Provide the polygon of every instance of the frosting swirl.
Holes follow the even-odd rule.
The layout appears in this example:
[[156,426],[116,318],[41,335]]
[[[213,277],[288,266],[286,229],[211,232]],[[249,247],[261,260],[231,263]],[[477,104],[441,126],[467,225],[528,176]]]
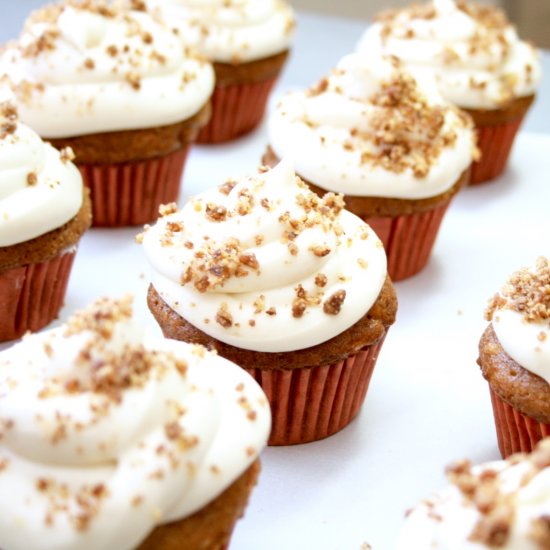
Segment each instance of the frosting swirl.
[[109,548],[131,549],[137,546],[156,525],[184,518],[209,503],[245,471],[265,445],[270,427],[270,410],[263,391],[242,369],[200,347],[164,339],[145,338],[132,318],[131,298],[118,301],[101,299],[57,329],[25,337],[21,343],[0,354],[0,545],[6,550],[35,548],[63,550]]
[[474,137],[470,122],[465,116],[440,98],[435,87],[428,80],[416,81],[395,58],[377,58],[351,54],[342,59],[330,76],[308,90],[290,93],[283,97],[269,119],[268,128],[271,147],[279,158],[292,155],[298,174],[310,182],[327,189],[355,196],[370,196],[415,199],[435,196],[452,187],[472,161]]
[[185,43],[195,46],[203,55],[214,61],[236,63],[253,61],[280,53],[289,48],[293,36],[294,16],[291,7],[282,0],[184,0],[147,0],[148,6],[159,14],[168,25],[176,27]]
[[196,114],[209,99],[215,83],[212,66],[183,49],[178,37],[143,11],[125,11],[100,2],[67,0],[62,4],[47,7],[31,15],[18,42],[9,45],[0,62],[0,73],[4,73],[16,97],[21,118],[43,136],[51,138],[70,137],[108,131],[127,130],[167,125],[187,119]]
[[422,502],[409,513],[397,541],[396,550],[403,550],[413,548],[420,550],[481,550],[491,548],[507,550],[541,550],[548,547],[548,512],[550,505],[550,440],[546,439],[541,442],[531,455],[514,455],[510,460],[487,463],[474,467],[467,461],[461,461],[448,468],[447,473],[452,485],[434,496]]
[[43,142],[33,130],[17,121],[17,111],[11,102],[0,103],[0,246],[9,246],[29,240],[60,227],[76,215],[82,206],[83,196],[83,188],[82,179],[78,170],[70,161],[72,155],[70,149],[60,152],[47,143]]
[[386,277],[386,257],[381,243],[372,230],[359,218],[344,210],[342,198],[330,193],[320,200],[296,177],[289,162],[281,162],[276,168],[239,180],[232,180],[193,199],[180,212],[173,208],[143,235],[143,246],[153,269],[153,286],[166,303],[190,323],[219,340],[241,348],[269,352],[288,351],[306,348],[328,340],[345,330],[365,315],[377,298]]
[[515,28],[508,22],[503,12],[494,7],[471,4],[464,1],[444,0],[434,0],[428,3],[388,12],[381,15],[376,23],[366,30],[358,46],[358,50],[368,56],[380,54],[395,55],[419,71],[434,73],[441,93],[447,99],[460,107],[478,109],[497,109],[514,98],[527,96],[534,93],[540,79],[541,71],[537,52],[532,46],[518,38]]
[[492,321],[492,326],[503,350],[521,366],[544,379],[550,384],[550,262],[548,257],[540,257],[537,261],[535,266],[523,269],[513,274],[501,291],[492,298],[486,314],[488,320]]

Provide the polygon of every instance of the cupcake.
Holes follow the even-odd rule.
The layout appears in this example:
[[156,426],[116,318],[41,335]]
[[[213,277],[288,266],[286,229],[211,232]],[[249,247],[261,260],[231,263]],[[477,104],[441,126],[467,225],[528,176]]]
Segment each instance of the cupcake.
[[166,337],[204,345],[241,366],[258,381],[266,393],[272,408],[273,428],[269,443],[273,445],[297,444],[322,439],[342,429],[357,415],[363,402],[379,351],[396,312],[396,296],[386,270],[386,260],[382,244],[371,229],[359,218],[344,210],[342,197],[329,193],[320,198],[296,177],[289,163],[283,162],[272,170],[262,169],[255,175],[231,180],[191,200],[179,211],[173,206],[166,207],[157,223],[142,235],[143,246],[154,271],[148,295],[148,305]]
[[55,318],[63,304],[69,276],[79,240],[91,223],[91,208],[88,192],[84,190],[81,176],[71,161],[72,153],[70,149],[59,151],[43,141],[32,129],[18,122],[16,109],[11,102],[2,102],[0,106],[0,312],[0,342],[18,338],[26,332],[39,330]]
[[469,168],[475,151],[473,131],[468,117],[442,100],[429,82],[416,81],[395,58],[368,58],[352,53],[342,59],[330,76],[308,90],[289,93],[283,97],[270,117],[268,125],[270,146],[264,158],[266,164],[273,165],[282,157],[292,155],[297,173],[319,194],[329,191],[344,193],[346,208],[362,218],[374,229],[384,244],[388,258],[388,271],[393,281],[405,279],[420,271],[427,263],[445,212],[452,198],[467,181]]
[[21,342],[0,354],[0,546],[6,550],[45,550],[148,549],[215,550],[226,548],[235,522],[242,514],[259,472],[258,454],[265,445],[271,423],[268,404],[260,388],[240,368],[198,346],[145,336],[132,316],[131,297],[119,300],[100,299],[57,329],[26,336]]
[[530,451],[538,440],[550,434],[550,263],[548,257],[540,257],[534,267],[522,269],[512,275],[500,292],[493,297],[486,312],[486,317],[490,322],[479,343],[479,363],[483,375],[489,384],[494,414],[499,448],[503,457],[519,451]]
[[396,550],[476,550],[499,548],[505,550],[543,550],[549,548],[550,534],[549,520],[550,502],[549,482],[550,476],[550,440],[545,440],[530,454],[516,454],[507,460],[484,463],[474,467],[466,460],[455,463],[446,470],[451,485],[439,493],[423,501],[408,513],[396,545]]
[[435,75],[441,95],[470,114],[476,126],[481,157],[472,167],[471,183],[476,184],[495,179],[505,169],[515,136],[528,109],[534,99],[541,74],[540,64],[537,53],[531,45],[519,39],[515,30],[501,10],[493,6],[479,5],[461,0],[435,0],[431,2],[381,14],[378,19],[364,34],[358,47],[360,52],[368,58],[382,54],[396,55],[418,71]]
[[177,29],[184,43],[191,45],[213,62],[216,76],[216,85],[212,100],[212,116],[210,122],[200,132],[198,141],[202,143],[218,143],[227,141],[250,132],[261,122],[269,95],[287,59],[293,35],[294,17],[291,7],[284,0],[241,0],[229,2],[222,0],[214,0],[207,2],[198,2],[191,0],[146,0],[147,6],[170,26]]
[[215,83],[212,66],[184,50],[178,37],[142,10],[125,11],[98,0],[67,0],[62,3],[46,7],[30,16],[18,41],[7,46],[0,62],[0,70],[15,95],[21,118],[59,149],[70,145],[76,155],[76,162],[91,193],[95,226],[119,226],[141,224],[156,218],[159,204],[177,200],[184,163],[190,146],[209,117],[209,100]]

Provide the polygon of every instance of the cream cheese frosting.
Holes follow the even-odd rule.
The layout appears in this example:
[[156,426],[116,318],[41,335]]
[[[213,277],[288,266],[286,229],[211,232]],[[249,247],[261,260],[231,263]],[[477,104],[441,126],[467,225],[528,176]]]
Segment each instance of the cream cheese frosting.
[[433,82],[428,79],[415,80],[395,58],[362,56],[356,53],[344,57],[330,75],[308,90],[289,93],[282,98],[269,118],[268,130],[271,147],[278,157],[292,156],[298,175],[322,188],[349,195],[417,199],[435,196],[451,188],[471,163],[474,153],[474,135],[470,121],[461,113],[441,99]]
[[293,11],[287,2],[278,0],[147,0],[147,4],[153,13],[158,13],[168,26],[177,28],[184,42],[193,46],[202,54],[215,62],[234,63],[250,62],[280,53],[289,48],[293,37],[294,21]]
[[550,261],[548,256],[539,258],[534,266],[517,271],[492,300],[487,312],[487,316],[504,351],[520,365],[534,374],[538,375],[550,384]]
[[4,102],[0,104],[0,246],[11,246],[34,238],[60,227],[74,217],[81,208],[83,199],[83,184],[79,171],[70,160],[72,155],[70,150],[59,151],[43,141],[35,132],[25,125],[18,122],[17,111],[12,103]]
[[548,548],[549,540],[548,518],[550,514],[550,440],[543,441],[531,455],[513,455],[509,460],[487,463],[474,467],[467,461],[460,462],[449,468],[447,473],[452,485],[434,496],[422,502],[409,513],[397,541],[396,550],[480,550],[498,548],[504,550],[543,550]]
[[51,138],[70,137],[95,133],[169,125],[193,117],[208,101],[214,87],[214,73],[211,65],[182,47],[179,37],[144,11],[127,11],[103,3],[84,0],[68,0],[61,4],[47,7],[30,16],[18,41],[8,45],[0,61],[0,72],[14,92],[22,120],[34,128],[41,136]]
[[157,525],[184,518],[205,506],[241,475],[256,458],[265,445],[270,429],[270,411],[266,397],[255,381],[236,365],[197,346],[160,338],[146,337],[132,316],[131,297],[119,300],[100,299],[57,329],[24,337],[23,341],[0,354],[0,546],[5,550],[96,550],[100,548],[134,549]]
[[364,56],[395,55],[418,71],[434,73],[440,91],[445,98],[462,108],[483,109],[496,109],[517,97],[529,96],[535,92],[541,77],[541,68],[537,51],[529,44],[520,40],[515,29],[507,20],[503,12],[494,7],[471,4],[463,1],[445,0],[434,0],[428,3],[391,11],[381,15],[377,21],[366,30],[357,48]]
[[284,161],[272,170],[262,169],[255,175],[232,180],[191,200],[179,211],[175,206],[166,210],[165,215],[142,235],[145,252],[153,268],[152,284],[164,301],[182,317],[205,333],[219,340],[241,348],[266,352],[292,351],[309,347],[328,340],[345,330],[366,314],[378,296],[386,278],[386,259],[382,244],[372,230],[359,218],[343,209],[342,197],[329,193],[322,199],[313,194],[295,174],[289,162]]

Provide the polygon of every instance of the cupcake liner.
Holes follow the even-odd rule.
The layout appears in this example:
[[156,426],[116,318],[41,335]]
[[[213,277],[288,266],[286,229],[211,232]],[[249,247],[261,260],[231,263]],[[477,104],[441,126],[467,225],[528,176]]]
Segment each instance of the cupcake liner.
[[165,156],[140,161],[108,164],[78,164],[79,168],[86,186],[90,187],[93,213],[93,227],[114,227],[140,225],[157,219],[159,205],[177,201],[185,162],[189,149],[188,145]]
[[368,217],[364,218],[381,240],[386,252],[388,264],[388,273],[393,282],[402,280],[414,275],[424,268],[428,261],[442,221],[449,204],[447,203],[426,212],[416,214],[393,217]]
[[550,435],[550,424],[541,423],[532,418],[522,414],[516,409],[505,402],[489,386],[493,410],[496,430],[499,449],[503,458],[505,458],[514,453],[521,452],[531,452],[538,441]]
[[477,143],[481,153],[481,159],[473,163],[471,171],[470,185],[474,185],[485,183],[498,177],[504,170],[511,152],[514,140],[524,117],[524,115],[514,120],[498,125],[488,125],[486,126],[476,125]]
[[274,446],[300,444],[323,439],[339,431],[349,424],[358,413],[365,398],[379,352],[384,340],[385,334],[377,343],[367,347],[341,361],[333,364],[292,370],[260,369],[245,369],[259,383],[266,394],[271,406],[272,414],[272,431],[267,445]]
[[197,141],[198,143],[207,144],[221,143],[235,138],[251,131],[261,122],[266,106],[269,95],[278,77],[274,77],[267,80],[255,83],[247,83],[217,86],[211,99],[212,105],[212,114],[209,123],[201,129]]
[[20,337],[27,331],[36,331],[42,328],[56,318],[63,304],[69,277],[76,250],[65,252],[44,263],[32,264],[8,270],[0,275],[0,308],[2,312],[0,319],[0,341],[12,340]]

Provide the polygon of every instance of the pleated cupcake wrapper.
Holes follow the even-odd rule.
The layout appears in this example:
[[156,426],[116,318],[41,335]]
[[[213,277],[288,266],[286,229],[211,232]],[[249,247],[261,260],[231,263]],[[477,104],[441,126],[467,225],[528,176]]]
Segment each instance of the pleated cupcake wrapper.
[[503,124],[491,126],[477,126],[476,129],[478,143],[477,143],[482,155],[479,161],[472,164],[470,181],[469,184],[474,185],[485,183],[498,177],[504,170],[506,166],[510,155],[514,140],[524,117],[521,117]]
[[499,449],[503,458],[505,458],[514,453],[521,452],[531,452],[538,441],[550,435],[550,424],[541,423],[530,417],[524,415],[501,399],[490,387],[490,391],[498,443]]
[[427,212],[405,216],[389,217],[368,217],[364,218],[376,233],[383,243],[386,252],[388,264],[388,273],[394,282],[405,279],[414,275],[424,268],[428,261],[442,221],[449,204],[447,203]]
[[71,249],[44,263],[32,264],[12,269],[0,274],[0,309],[2,313],[0,317],[0,341],[12,340],[20,337],[27,331],[36,331],[44,327],[56,318],[63,304],[69,277],[76,250]]
[[252,131],[262,120],[269,95],[277,79],[277,77],[257,83],[238,84],[225,86],[217,86],[211,99],[212,107],[212,114],[209,123],[201,129],[197,141],[203,144],[213,144],[227,141]]
[[268,444],[274,446],[300,444],[323,439],[341,430],[351,422],[358,413],[365,398],[379,352],[385,336],[380,341],[337,363],[309,368],[286,370],[245,369],[259,383],[266,394],[271,406],[272,416],[272,430]]
[[165,156],[140,161],[108,164],[80,164],[79,167],[85,183],[90,189],[92,202],[93,226],[100,227],[117,227],[139,225],[154,221],[158,218],[159,205],[177,201],[185,162],[189,149],[188,145]]

